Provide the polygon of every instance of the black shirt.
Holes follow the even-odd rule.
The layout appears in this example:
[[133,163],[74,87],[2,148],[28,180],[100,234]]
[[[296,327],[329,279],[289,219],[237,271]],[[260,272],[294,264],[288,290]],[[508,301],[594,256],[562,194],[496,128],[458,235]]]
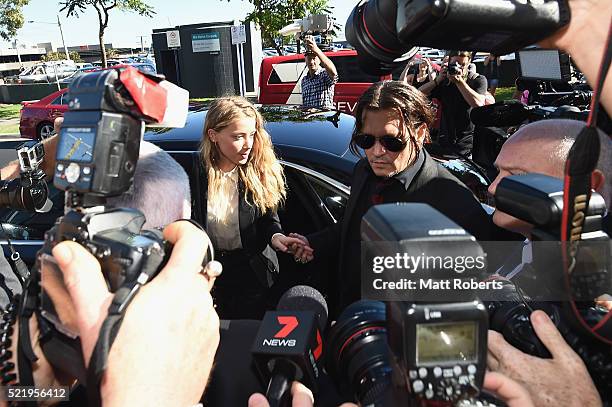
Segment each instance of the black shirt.
[[[472,149],[472,145],[474,126],[469,117],[471,109],[469,105],[461,94],[456,85],[444,81],[432,91],[430,96],[439,100],[442,106],[442,112],[440,124],[440,132],[439,141],[441,145],[450,147],[457,152],[464,155],[469,155]],[[477,75],[473,79],[469,78],[466,80],[468,86],[481,95],[485,95],[487,88],[487,81],[485,77],[481,75]]]
[[[425,158],[425,154],[421,152],[414,163],[402,171],[390,178],[382,178],[375,175],[369,166],[368,167],[366,182],[351,218],[349,222],[347,241],[347,247],[343,254],[345,256],[342,263],[349,270],[354,270],[354,273],[361,273],[361,219],[371,207],[378,204],[400,202],[404,200],[405,192],[408,189],[414,178],[423,165]],[[361,289],[361,274],[359,274],[359,278],[352,278],[345,282],[348,286],[347,291],[351,297],[349,302],[343,305],[345,306],[360,299]]]

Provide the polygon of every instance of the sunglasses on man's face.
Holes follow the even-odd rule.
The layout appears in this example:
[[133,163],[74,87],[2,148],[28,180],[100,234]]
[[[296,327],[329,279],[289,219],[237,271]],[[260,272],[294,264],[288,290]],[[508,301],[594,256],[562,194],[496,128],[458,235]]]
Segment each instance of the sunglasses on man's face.
[[392,136],[388,135],[377,137],[367,134],[359,134],[354,137],[354,141],[356,145],[365,150],[373,147],[377,140],[385,149],[391,152],[400,152],[406,147],[407,143],[403,140],[397,137]]

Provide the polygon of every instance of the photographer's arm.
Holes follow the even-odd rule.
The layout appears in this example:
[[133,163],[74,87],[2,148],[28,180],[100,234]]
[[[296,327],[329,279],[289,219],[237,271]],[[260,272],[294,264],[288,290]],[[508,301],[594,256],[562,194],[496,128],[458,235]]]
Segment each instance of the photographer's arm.
[[477,90],[471,88],[463,78],[458,76],[454,79],[450,79],[455,82],[457,87],[464,99],[470,107],[477,107],[484,106],[486,97],[484,93],[486,92],[486,83],[484,83],[484,90],[482,94],[478,91],[483,87],[481,81],[486,79],[481,76],[475,80],[479,81]]
[[337,70],[335,66],[331,60],[323,53],[316,43],[312,37],[307,37],[305,41],[307,48],[315,53],[319,58],[321,62],[321,66],[325,69],[330,77],[334,78],[338,76]]
[[[609,33],[610,23],[612,16],[612,3],[608,0],[569,0],[571,19],[569,24],[550,37],[538,43],[541,47],[559,49],[569,53],[578,67],[584,74],[591,87],[595,86]],[[608,113],[612,112],[612,69],[608,71],[600,101]]]
[[441,75],[438,76],[431,81],[426,83],[418,88],[419,90],[427,96],[431,96],[430,95],[433,91],[443,79],[439,79],[443,76]]

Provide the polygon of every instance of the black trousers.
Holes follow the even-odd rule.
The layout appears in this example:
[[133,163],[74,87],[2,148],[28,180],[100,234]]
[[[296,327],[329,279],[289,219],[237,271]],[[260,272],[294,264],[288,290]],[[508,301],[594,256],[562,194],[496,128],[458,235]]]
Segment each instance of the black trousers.
[[212,294],[216,309],[220,319],[261,319],[267,309],[268,287],[264,287],[257,278],[249,263],[250,257],[241,249],[231,251],[218,251],[215,257],[223,266],[223,273],[216,279]]

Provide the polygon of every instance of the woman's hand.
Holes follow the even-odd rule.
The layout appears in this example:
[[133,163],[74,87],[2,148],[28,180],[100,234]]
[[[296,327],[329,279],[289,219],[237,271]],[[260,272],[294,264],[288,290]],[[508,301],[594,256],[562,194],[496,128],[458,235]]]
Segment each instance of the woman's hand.
[[289,237],[295,238],[299,241],[291,247],[291,251],[294,255],[294,260],[299,263],[308,263],[314,259],[314,251],[310,245],[309,241],[305,236],[295,233],[291,233]]
[[[295,251],[298,246],[303,246],[304,242],[298,237],[304,237],[300,235],[292,234],[288,237],[281,233],[277,233],[272,236],[271,242],[271,246],[277,251],[287,253],[291,253],[295,254]],[[312,254],[312,249],[309,248],[309,249]]]

